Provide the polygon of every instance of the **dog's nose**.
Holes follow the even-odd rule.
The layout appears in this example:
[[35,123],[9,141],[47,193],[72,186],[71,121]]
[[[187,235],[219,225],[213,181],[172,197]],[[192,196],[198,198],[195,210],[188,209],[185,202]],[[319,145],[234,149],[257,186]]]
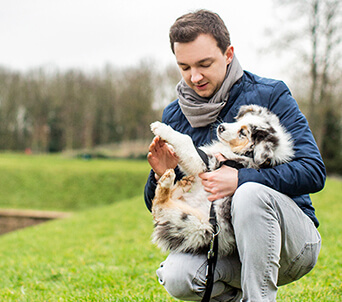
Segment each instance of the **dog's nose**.
[[221,133],[225,131],[225,128],[222,124],[218,126],[218,132]]

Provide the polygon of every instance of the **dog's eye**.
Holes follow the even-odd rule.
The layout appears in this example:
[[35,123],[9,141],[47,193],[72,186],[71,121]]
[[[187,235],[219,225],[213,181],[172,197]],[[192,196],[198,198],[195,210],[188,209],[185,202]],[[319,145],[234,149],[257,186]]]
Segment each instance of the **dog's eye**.
[[239,137],[242,138],[246,137],[247,135],[247,131],[243,128],[241,128],[239,132]]

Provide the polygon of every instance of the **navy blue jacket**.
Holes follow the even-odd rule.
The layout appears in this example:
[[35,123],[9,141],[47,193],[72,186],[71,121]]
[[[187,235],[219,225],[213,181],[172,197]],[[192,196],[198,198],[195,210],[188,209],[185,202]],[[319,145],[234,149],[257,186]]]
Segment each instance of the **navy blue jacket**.
[[[177,100],[168,105],[164,110],[162,121],[177,131],[190,135],[197,147],[216,139],[216,127],[221,122],[233,122],[241,105],[255,104],[266,107],[278,116],[281,122],[292,136],[294,142],[295,158],[289,163],[283,164],[270,169],[240,169],[238,175],[238,186],[247,182],[256,182],[265,185],[291,197],[295,202],[312,220],[318,227],[318,221],[310,198],[308,194],[317,192],[324,188],[326,173],[321,156],[305,117],[301,112],[297,104],[286,85],[280,81],[262,78],[245,71],[243,77],[232,87],[227,104],[221,111],[217,122],[204,127],[192,128],[181,110]],[[151,205],[155,192],[156,184],[153,171],[151,171],[146,184],[144,193],[146,205],[151,211]],[[181,178],[181,173],[177,170],[177,177]]]

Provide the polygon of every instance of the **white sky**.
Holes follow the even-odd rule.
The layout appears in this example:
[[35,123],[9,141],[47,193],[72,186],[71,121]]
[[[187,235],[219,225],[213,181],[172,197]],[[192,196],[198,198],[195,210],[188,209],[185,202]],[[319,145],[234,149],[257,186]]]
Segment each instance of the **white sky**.
[[175,61],[169,46],[168,35],[169,28],[178,16],[196,9],[205,8],[218,13],[225,22],[230,32],[232,41],[238,58],[243,68],[263,76],[267,76],[276,78],[284,75],[280,58],[260,54],[260,50],[265,43],[265,29],[271,26],[274,21],[274,9],[272,5],[272,0],[204,0],[174,0],[170,1],[154,0],[0,0],[0,65],[11,69],[23,71],[37,67],[52,66],[60,69],[79,68],[86,70],[100,69],[108,63],[117,66],[126,66],[133,65],[143,58],[152,58],[162,65]]

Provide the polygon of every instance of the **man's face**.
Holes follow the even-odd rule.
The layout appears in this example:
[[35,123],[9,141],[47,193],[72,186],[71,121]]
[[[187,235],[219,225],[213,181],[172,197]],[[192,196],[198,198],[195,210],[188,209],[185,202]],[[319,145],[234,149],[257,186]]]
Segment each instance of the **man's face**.
[[200,34],[193,42],[183,43],[176,42],[174,45],[175,56],[182,76],[187,85],[195,91],[200,96],[206,98],[212,97],[220,88],[224,80],[226,74],[227,66],[233,59],[234,50],[232,46],[229,46],[224,54],[222,52],[218,46],[216,40],[211,35],[205,34]]

